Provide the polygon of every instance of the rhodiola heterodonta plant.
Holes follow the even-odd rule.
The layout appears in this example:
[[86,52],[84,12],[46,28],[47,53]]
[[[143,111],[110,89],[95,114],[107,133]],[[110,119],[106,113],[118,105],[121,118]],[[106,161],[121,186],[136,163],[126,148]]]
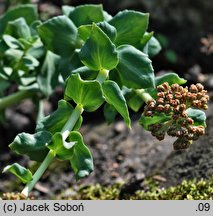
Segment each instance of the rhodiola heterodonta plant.
[[192,85],[188,87],[181,87],[187,81],[174,73],[169,73],[159,76],[155,76],[150,58],[156,55],[161,49],[160,45],[153,33],[148,31],[149,14],[131,10],[120,11],[113,17],[103,10],[102,5],[84,5],[76,7],[63,6],[63,15],[54,17],[44,22],[40,21],[35,6],[31,5],[25,5],[12,9],[0,17],[0,50],[1,82],[16,82],[18,89],[15,94],[4,98],[0,101],[0,105],[2,109],[24,98],[34,96],[39,101],[50,96],[56,87],[61,85],[64,89],[64,99],[59,101],[57,110],[48,116],[44,117],[38,113],[37,125],[34,134],[19,133],[9,147],[18,154],[27,155],[30,159],[41,163],[37,171],[33,174],[27,169],[16,163],[7,166],[4,170],[15,174],[26,186],[21,193],[27,197],[34,186],[54,159],[69,161],[77,180],[91,174],[94,168],[91,152],[84,142],[82,135],[79,131],[83,121],[82,112],[94,112],[102,106],[105,118],[110,123],[114,121],[117,114],[121,115],[129,128],[131,127],[131,120],[129,114],[129,108],[138,113],[144,110],[139,121],[143,128],[151,132],[157,139],[162,140],[166,134],[177,137],[174,143],[174,149],[184,149],[189,147],[193,141],[205,133],[206,117],[202,110],[207,109],[208,95],[201,84]]

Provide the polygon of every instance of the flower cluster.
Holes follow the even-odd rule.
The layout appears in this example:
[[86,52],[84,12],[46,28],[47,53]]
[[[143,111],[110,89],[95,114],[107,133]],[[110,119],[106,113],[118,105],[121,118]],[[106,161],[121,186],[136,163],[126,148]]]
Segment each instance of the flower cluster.
[[157,139],[162,140],[164,139],[166,133],[171,136],[177,137],[177,139],[174,143],[174,149],[183,149],[187,148],[191,144],[193,140],[197,140],[199,137],[205,133],[205,129],[203,125],[195,126],[194,124],[194,120],[189,117],[186,110],[191,107],[206,110],[208,107],[207,102],[208,104],[209,97],[204,89],[203,85],[199,83],[195,85],[194,84],[189,87],[184,87],[174,84],[170,87],[168,83],[164,83],[157,87],[157,97],[156,101],[153,100],[148,102],[145,108],[144,112],[144,116],[153,116],[161,114],[171,117],[168,121],[164,121],[163,123],[150,124],[148,129]]

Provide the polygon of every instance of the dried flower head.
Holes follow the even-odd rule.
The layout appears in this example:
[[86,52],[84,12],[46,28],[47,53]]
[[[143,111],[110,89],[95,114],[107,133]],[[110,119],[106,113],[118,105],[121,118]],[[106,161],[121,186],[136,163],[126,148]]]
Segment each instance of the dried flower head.
[[157,97],[156,101],[149,101],[145,108],[144,116],[154,116],[160,113],[171,117],[171,119],[163,123],[157,123],[149,125],[148,129],[156,138],[160,140],[164,139],[166,133],[171,136],[178,138],[174,143],[174,149],[184,149],[189,147],[193,140],[197,140],[201,135],[205,134],[205,127],[201,125],[197,126],[194,125],[194,120],[189,117],[186,110],[191,107],[199,109],[207,109],[208,107],[207,102],[208,104],[209,97],[207,93],[202,84],[198,83],[196,85],[192,84],[189,88],[180,86],[178,84],[174,84],[170,87],[168,83],[164,83],[161,85],[157,86]]

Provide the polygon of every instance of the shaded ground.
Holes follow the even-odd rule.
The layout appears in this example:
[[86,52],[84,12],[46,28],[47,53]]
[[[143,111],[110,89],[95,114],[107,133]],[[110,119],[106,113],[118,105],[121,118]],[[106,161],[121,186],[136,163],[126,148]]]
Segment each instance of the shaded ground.
[[[159,142],[147,132],[138,125],[137,121],[133,121],[132,130],[128,130],[122,121],[118,121],[116,124],[110,125],[100,122],[95,125],[91,124],[87,124],[82,127],[81,132],[84,136],[85,141],[88,145],[92,152],[94,157],[95,171],[88,177],[76,183],[72,172],[69,163],[55,161],[50,167],[43,177],[40,183],[38,183],[33,193],[36,198],[53,198],[58,194],[64,192],[68,197],[71,193],[69,188],[72,187],[76,190],[83,184],[94,184],[98,183],[106,186],[121,182],[125,182],[124,190],[130,188],[130,192],[138,189],[143,188],[142,183],[144,177],[152,176],[164,186],[168,186],[175,185],[185,179],[192,179],[196,177],[197,179],[213,177],[213,164],[212,160],[213,152],[213,144],[212,140],[213,128],[213,106],[211,105],[207,114],[208,118],[208,124],[207,135],[196,142],[187,150],[182,152],[178,151],[174,152],[172,146],[173,138],[168,137],[163,141]],[[0,192],[17,191],[21,190],[23,186],[10,174],[3,174],[0,179]],[[28,165],[28,159],[7,153],[0,156],[1,167],[19,159],[22,165]],[[36,169],[36,165],[29,163],[32,168]]]

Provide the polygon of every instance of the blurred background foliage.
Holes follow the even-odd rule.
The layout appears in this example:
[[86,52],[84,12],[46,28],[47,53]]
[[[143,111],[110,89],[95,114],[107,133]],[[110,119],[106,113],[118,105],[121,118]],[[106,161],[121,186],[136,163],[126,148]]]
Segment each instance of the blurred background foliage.
[[185,74],[188,72],[192,72],[192,76],[198,73],[211,74],[213,69],[212,53],[213,49],[213,7],[212,0],[207,0],[203,1],[197,0],[186,0],[182,1],[174,0],[123,0],[119,1],[115,0],[54,0],[4,0],[0,5],[0,13],[3,13],[3,11],[18,4],[32,3],[37,4],[41,15],[41,19],[45,20],[50,17],[60,14],[62,5],[70,5],[75,6],[83,4],[103,4],[104,9],[113,15],[115,15],[119,10],[132,9],[150,13],[150,27],[149,31],[154,31],[156,36],[162,45],[163,49],[159,55],[153,59],[154,65],[156,71],[167,70],[173,70],[181,75]]

